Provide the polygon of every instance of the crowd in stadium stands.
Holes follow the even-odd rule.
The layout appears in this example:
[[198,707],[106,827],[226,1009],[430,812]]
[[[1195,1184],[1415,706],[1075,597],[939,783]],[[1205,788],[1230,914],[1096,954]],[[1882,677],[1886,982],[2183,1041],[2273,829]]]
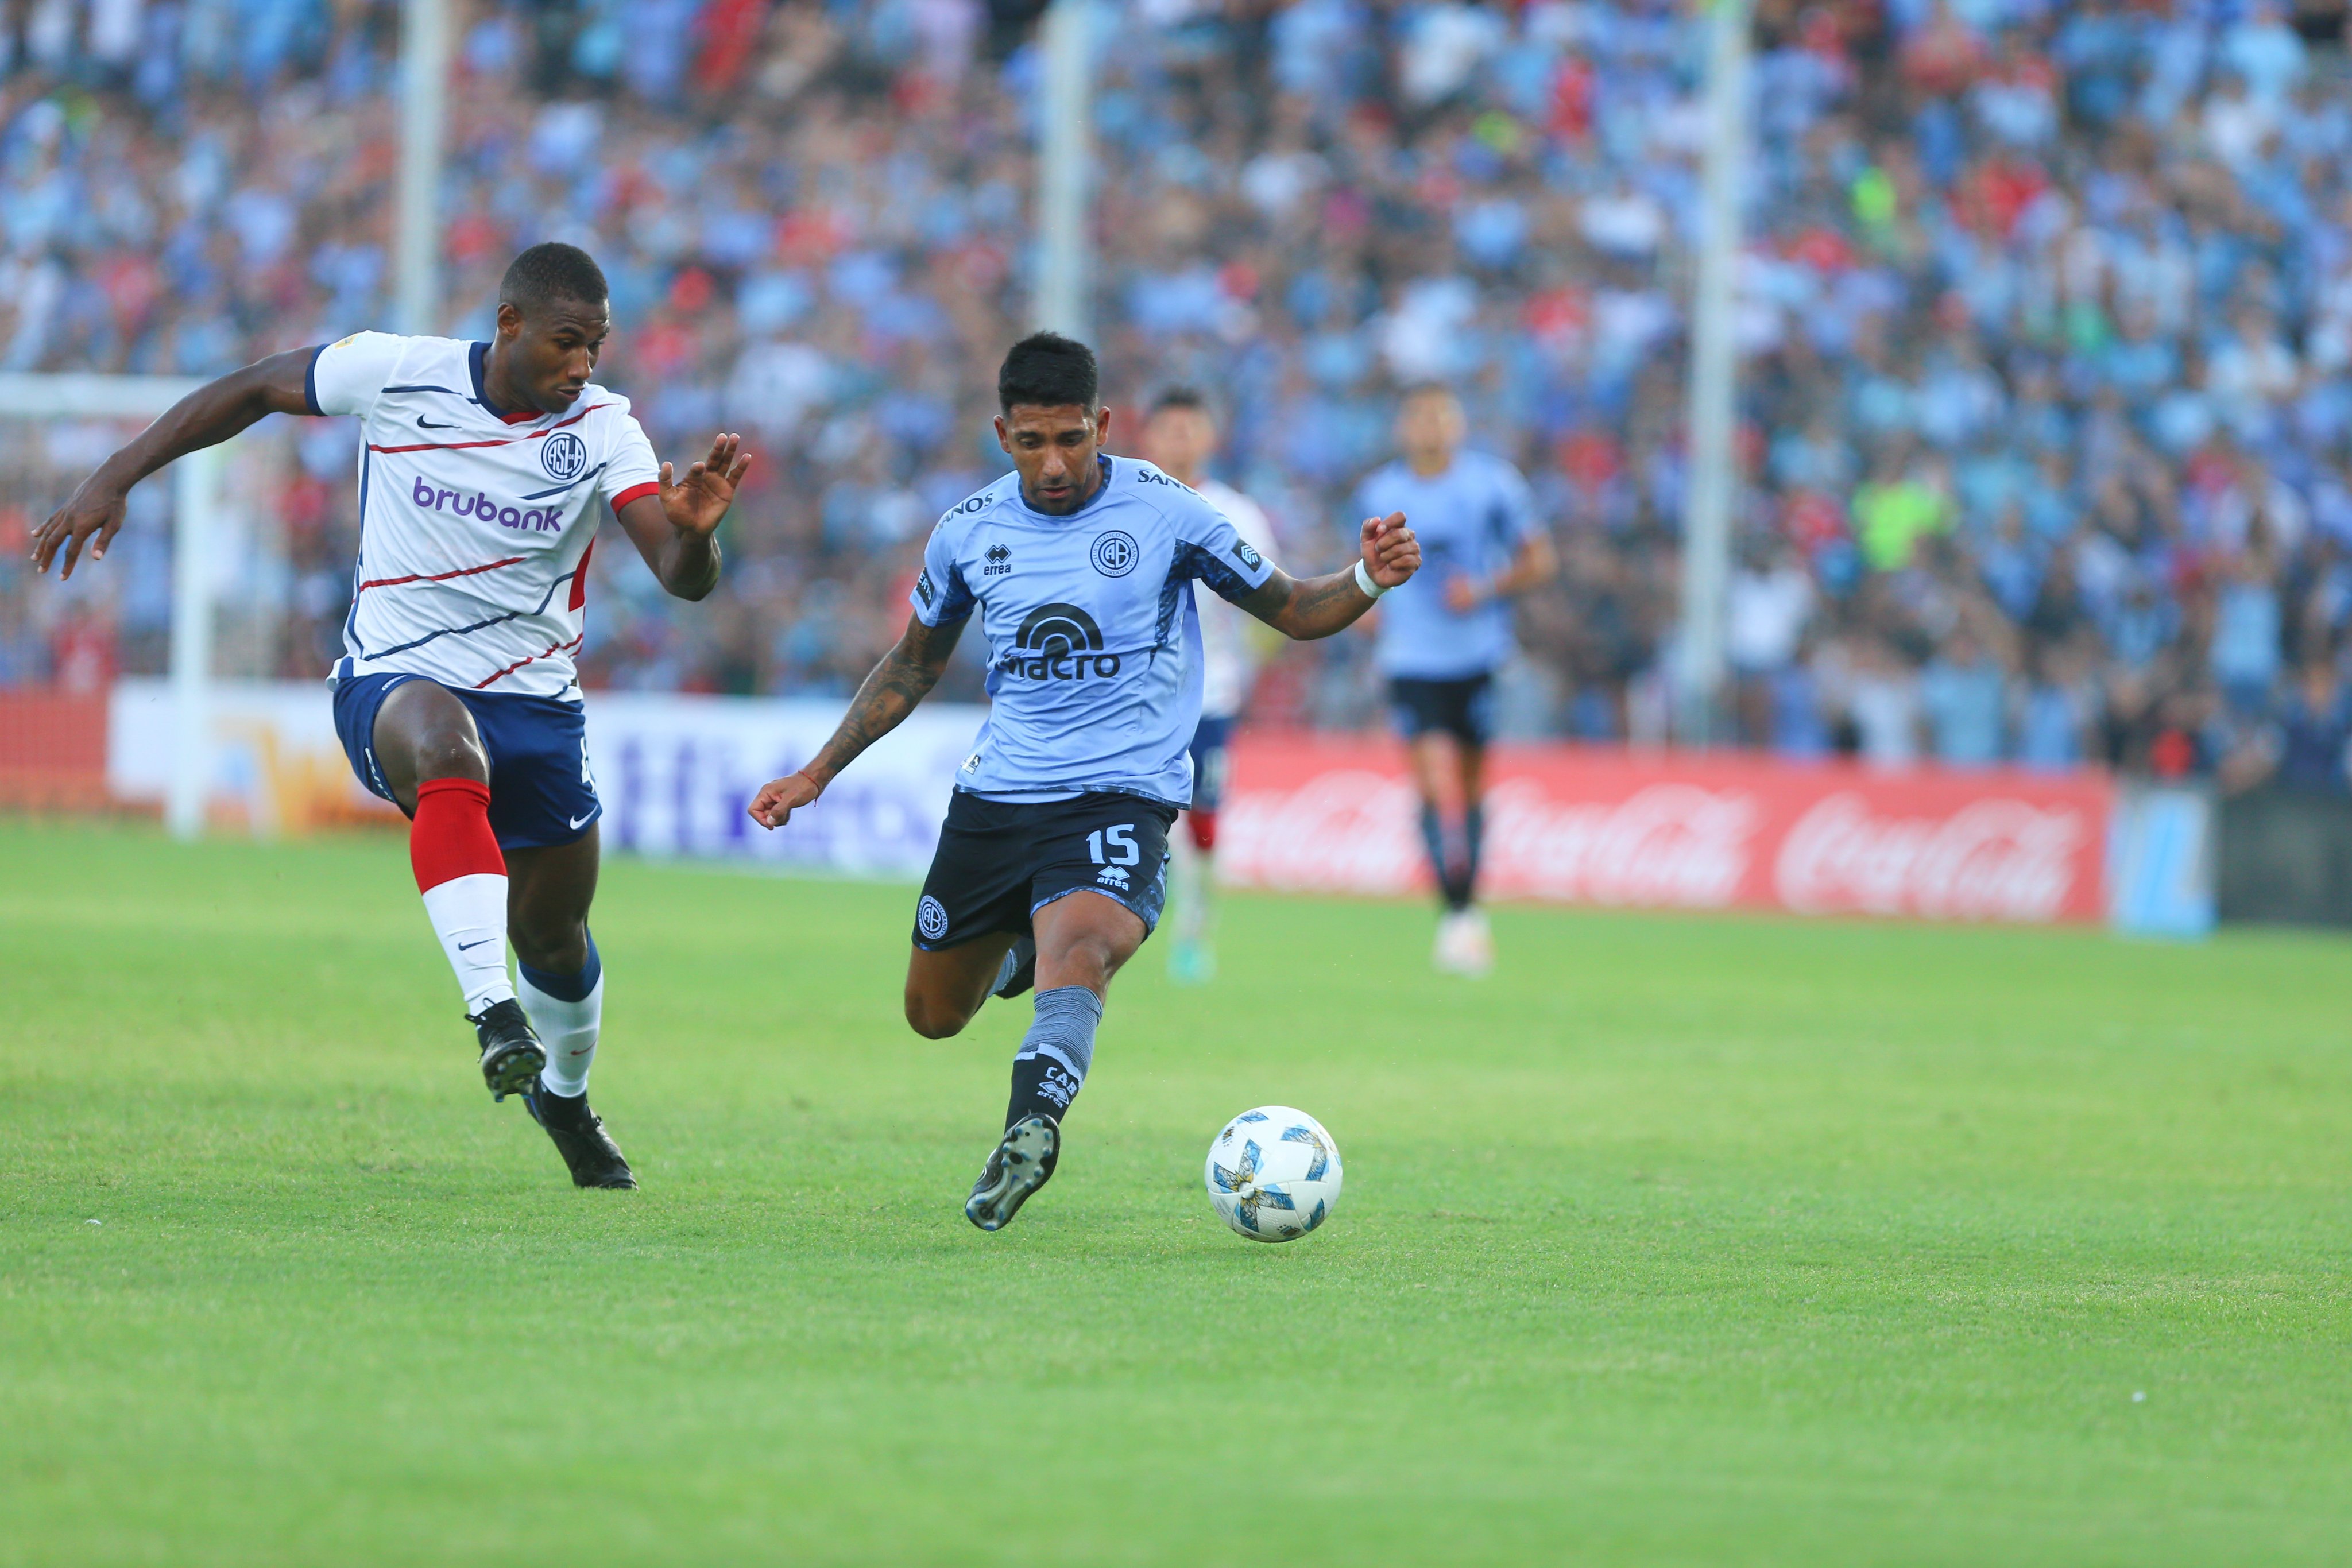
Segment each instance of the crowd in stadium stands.
[[[1759,0],[1748,251],[1739,271],[1745,486],[1728,624],[1741,738],[1788,754],[2137,769],[2344,789],[2352,717],[2352,99],[2328,19],[2263,0]],[[1563,578],[1525,602],[1501,713],[1507,734],[1654,739],[1664,730],[1683,497],[1684,333],[1699,225],[1704,24],[1672,0],[1511,5],[1101,0],[1096,75],[1099,341],[1117,402],[1181,380],[1214,392],[1233,442],[1224,475],[1266,504],[1295,568],[1342,559],[1352,483],[1384,455],[1396,389],[1436,378],[1463,390],[1475,439],[1527,469],[1559,534]],[[574,238],[603,260],[620,327],[603,379],[632,395],[666,455],[740,426],[760,461],[730,530],[729,578],[707,604],[671,606],[625,551],[600,551],[587,672],[613,687],[842,694],[896,634],[917,549],[934,516],[1002,470],[988,423],[993,363],[1024,321],[1040,65],[1019,7],[971,0],[520,0],[466,13],[446,197],[452,329],[481,334],[498,271],[528,241]],[[0,368],[216,372],[264,352],[387,322],[396,5],[381,0],[33,0],[0,9]],[[285,475],[282,674],[316,674],[335,643],[354,529],[349,429],[306,430]],[[74,678],[161,625],[160,546],[80,598],[27,595],[11,547],[0,586],[0,682]],[[1361,638],[1285,652],[1255,694],[1260,720],[1354,727],[1379,717]]]

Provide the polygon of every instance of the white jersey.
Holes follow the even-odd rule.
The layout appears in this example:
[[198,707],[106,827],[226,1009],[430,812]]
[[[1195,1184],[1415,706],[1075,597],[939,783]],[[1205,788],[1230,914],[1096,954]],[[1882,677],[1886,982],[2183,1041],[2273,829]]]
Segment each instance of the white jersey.
[[572,655],[582,644],[588,559],[605,502],[614,509],[658,489],[658,466],[651,445],[623,398],[592,382],[565,413],[500,413],[488,402],[483,381],[488,344],[364,331],[319,350],[309,372],[308,401],[314,414],[354,414],[362,420],[359,559],[336,680],[382,673],[416,674],[457,688],[578,700]]
[[[1203,677],[1202,716],[1211,718],[1230,718],[1238,715],[1247,701],[1257,661],[1249,642],[1252,617],[1217,595],[1195,593],[1202,644]],[[1201,483],[1198,492],[1231,523],[1243,540],[1269,559],[1276,549],[1269,521],[1262,509],[1245,495],[1215,480]]]

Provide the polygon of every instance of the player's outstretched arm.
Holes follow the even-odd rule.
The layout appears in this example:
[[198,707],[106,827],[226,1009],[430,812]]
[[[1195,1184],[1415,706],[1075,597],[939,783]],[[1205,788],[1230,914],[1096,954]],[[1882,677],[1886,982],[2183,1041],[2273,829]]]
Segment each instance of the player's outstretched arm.
[[1450,609],[1463,614],[1492,600],[1513,597],[1551,580],[1559,570],[1557,552],[1549,534],[1533,533],[1519,542],[1509,569],[1484,581],[1459,575],[1445,582],[1445,597]]
[[798,773],[764,784],[748,809],[751,819],[769,830],[782,826],[795,810],[814,802],[836,775],[869,746],[897,727],[937,684],[966,623],[961,619],[933,628],[911,615],[902,639],[866,678],[833,736],[812,761]]
[[308,347],[268,357],[212,382],[187,395],[104,462],[33,535],[33,561],[44,574],[63,548],[62,579],[71,576],[85,543],[92,540],[91,559],[100,559],[123,523],[128,493],[141,480],[182,455],[225,442],[269,413],[310,414],[306,378],[318,350]]
[[1391,513],[1384,517],[1367,518],[1361,525],[1359,565],[1322,577],[1297,580],[1276,568],[1265,583],[1235,601],[1245,611],[1294,640],[1312,640],[1330,636],[1356,622],[1375,601],[1376,596],[1366,592],[1357,578],[1360,568],[1384,592],[1407,581],[1421,566],[1421,549],[1402,513]]
[[657,495],[638,497],[619,511],[622,525],[667,593],[694,601],[708,596],[718,581],[721,558],[714,532],[725,517],[751,461],[738,434],[722,434],[715,437],[710,452],[674,482],[674,465],[661,464]]

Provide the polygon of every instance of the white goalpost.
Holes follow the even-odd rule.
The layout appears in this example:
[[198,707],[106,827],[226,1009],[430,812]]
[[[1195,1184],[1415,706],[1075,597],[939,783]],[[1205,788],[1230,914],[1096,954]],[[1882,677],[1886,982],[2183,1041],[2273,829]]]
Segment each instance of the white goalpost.
[[[203,832],[210,779],[213,587],[208,543],[214,535],[224,448],[213,448],[185,456],[171,465],[173,512],[172,594],[168,661],[173,758],[165,800],[164,821],[173,837],[191,840]],[[0,417],[38,421],[103,419],[146,423],[203,383],[194,377],[68,374],[0,374]]]

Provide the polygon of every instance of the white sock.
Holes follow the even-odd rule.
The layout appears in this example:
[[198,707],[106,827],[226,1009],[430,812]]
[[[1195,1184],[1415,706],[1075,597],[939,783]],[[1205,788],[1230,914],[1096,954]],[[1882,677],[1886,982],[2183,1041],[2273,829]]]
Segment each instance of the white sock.
[[421,894],[425,907],[462,990],[467,1013],[474,1016],[498,1001],[514,998],[515,991],[508,975],[506,936],[509,878],[505,874],[474,873],[445,881]]
[[532,983],[531,971],[523,969],[519,988],[520,1000],[547,1052],[541,1080],[548,1091],[568,1099],[584,1094],[598,1040],[604,985],[600,972],[584,997],[575,1001],[551,996]]
[[1197,850],[1189,841],[1180,841],[1171,862],[1173,901],[1178,940],[1190,943],[1206,942],[1214,929],[1213,858],[1212,852]]

